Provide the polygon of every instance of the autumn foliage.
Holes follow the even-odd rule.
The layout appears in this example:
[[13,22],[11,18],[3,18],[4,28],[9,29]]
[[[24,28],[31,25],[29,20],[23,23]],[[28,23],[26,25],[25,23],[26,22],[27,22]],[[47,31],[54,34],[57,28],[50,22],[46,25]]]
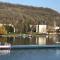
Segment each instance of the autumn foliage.
[[[37,7],[28,6],[18,5],[6,3],[0,3],[0,23],[5,24],[13,24],[15,26],[16,32],[20,33],[21,32],[29,32],[30,30],[29,26],[31,25],[42,24],[46,24],[50,26],[53,26],[54,24],[53,25],[54,21],[54,20],[58,23],[56,24],[60,26],[60,14],[56,11],[52,9],[49,8]],[[4,27],[0,27],[1,28],[3,29],[0,29],[1,33],[2,35],[2,33],[6,33],[5,28]],[[33,26],[33,28],[34,28],[34,27]]]

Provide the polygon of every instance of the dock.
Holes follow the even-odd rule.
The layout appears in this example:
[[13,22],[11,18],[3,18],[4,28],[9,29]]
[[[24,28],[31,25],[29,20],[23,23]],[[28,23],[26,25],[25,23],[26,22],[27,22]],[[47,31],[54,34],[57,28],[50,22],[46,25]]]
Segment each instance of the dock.
[[53,48],[58,49],[60,49],[60,45],[14,45],[10,46],[0,46],[0,50],[7,49],[5,50],[10,49],[12,50],[13,49],[55,49]]
[[14,46],[12,46],[11,49],[50,49],[53,48],[51,49],[56,48],[60,48],[60,45],[18,45],[20,46],[16,45]]

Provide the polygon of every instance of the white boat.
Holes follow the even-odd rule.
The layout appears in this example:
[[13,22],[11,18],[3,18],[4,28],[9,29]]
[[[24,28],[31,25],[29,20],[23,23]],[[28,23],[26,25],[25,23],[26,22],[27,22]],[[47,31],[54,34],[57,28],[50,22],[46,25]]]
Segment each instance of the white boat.
[[10,49],[11,48],[11,44],[7,44],[3,45],[0,45],[0,49]]

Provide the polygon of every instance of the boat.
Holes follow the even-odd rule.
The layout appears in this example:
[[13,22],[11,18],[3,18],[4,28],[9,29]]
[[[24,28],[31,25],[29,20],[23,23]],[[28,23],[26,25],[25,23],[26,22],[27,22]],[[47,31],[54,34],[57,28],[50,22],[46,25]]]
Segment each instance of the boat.
[[0,49],[10,49],[11,48],[11,44],[7,44],[3,45],[0,45]]

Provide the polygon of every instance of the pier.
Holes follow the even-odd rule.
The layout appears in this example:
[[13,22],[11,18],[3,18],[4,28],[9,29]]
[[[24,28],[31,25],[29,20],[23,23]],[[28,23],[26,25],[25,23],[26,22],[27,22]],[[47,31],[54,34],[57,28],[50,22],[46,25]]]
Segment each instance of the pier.
[[15,45],[11,46],[7,45],[9,46],[0,46],[0,50],[3,49],[1,50],[7,49],[5,50],[10,49],[12,50],[13,49],[55,49],[53,48],[58,49],[60,49],[60,45]]

